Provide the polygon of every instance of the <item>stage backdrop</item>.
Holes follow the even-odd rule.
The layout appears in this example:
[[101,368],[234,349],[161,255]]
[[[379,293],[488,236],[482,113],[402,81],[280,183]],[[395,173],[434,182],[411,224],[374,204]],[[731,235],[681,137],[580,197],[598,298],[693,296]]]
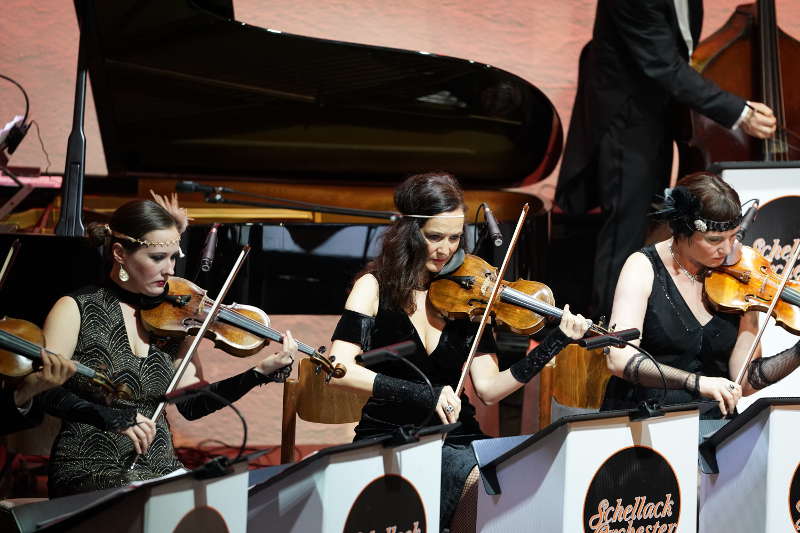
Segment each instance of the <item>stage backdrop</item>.
[[[502,0],[493,2],[469,0],[269,0],[234,0],[236,15],[242,22],[303,35],[432,52],[485,62],[514,73],[538,86],[556,104],[566,131],[576,84],[578,53],[591,34],[595,2],[588,0]],[[4,0],[0,6],[0,72],[14,78],[24,85],[31,97],[31,116],[39,122],[44,145],[52,160],[51,171],[63,172],[66,141],[71,124],[78,33],[72,0]],[[280,418],[280,387],[270,386],[250,396],[245,402],[247,411],[267,423],[252,424],[251,442],[276,443]],[[88,173],[104,174],[105,166],[93,104],[90,96],[86,123]],[[705,36],[723,24],[739,1],[733,0],[706,0]],[[14,87],[2,81],[0,85],[0,124],[23,112],[23,100]],[[800,35],[800,3],[796,0],[776,0],[780,26],[794,36]],[[11,161],[13,165],[48,166],[34,133],[27,138]],[[225,377],[249,363],[218,357],[207,357],[206,367],[209,377]],[[317,337],[323,340],[331,332],[330,320],[323,323],[297,323],[296,336],[304,338]],[[349,432],[313,433],[300,429],[298,442],[331,442],[349,439]],[[219,436],[202,422],[192,424],[191,438]],[[553,176],[532,189],[544,197],[552,196]],[[228,416],[220,414],[209,420],[215,424]],[[235,440],[233,425],[224,440]],[[178,435],[185,434],[181,423]]]

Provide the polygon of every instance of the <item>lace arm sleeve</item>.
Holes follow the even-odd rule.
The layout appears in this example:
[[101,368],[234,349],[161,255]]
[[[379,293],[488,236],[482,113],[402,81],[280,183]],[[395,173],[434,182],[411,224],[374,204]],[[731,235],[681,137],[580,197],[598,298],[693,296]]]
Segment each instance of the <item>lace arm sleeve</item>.
[[646,387],[660,387],[664,385],[659,368],[663,373],[667,389],[682,389],[696,394],[699,389],[699,374],[686,371],[662,364],[657,367],[652,360],[640,353],[636,353],[628,361],[623,372],[623,378],[632,383]]
[[[291,371],[291,364],[277,370],[268,375],[264,375],[254,369],[250,369],[242,373],[214,383],[208,386],[208,390],[220,396],[231,403],[235,402],[256,386],[272,382],[284,382],[288,377]],[[198,394],[192,395],[177,403],[178,410],[187,420],[196,420],[214,412],[226,406],[227,404],[209,395]]]
[[557,328],[545,337],[540,344],[533,349],[523,358],[515,363],[510,367],[510,371],[513,377],[520,383],[527,383],[554,357],[572,340],[558,328]]
[[125,429],[135,424],[137,411],[134,407],[121,409],[109,407],[85,400],[76,394],[62,387],[57,387],[41,393],[37,398],[46,413],[69,421],[89,424],[106,431],[117,431]]
[[780,353],[770,357],[761,357],[752,361],[748,368],[748,380],[751,386],[755,389],[762,389],[780,380],[796,369],[800,366],[800,342],[790,348]]

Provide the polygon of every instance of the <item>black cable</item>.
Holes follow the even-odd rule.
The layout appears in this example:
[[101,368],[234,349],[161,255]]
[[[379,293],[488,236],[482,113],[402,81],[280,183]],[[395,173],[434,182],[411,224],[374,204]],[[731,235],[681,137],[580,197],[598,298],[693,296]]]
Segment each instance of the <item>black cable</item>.
[[31,120],[31,124],[36,126],[36,130],[38,139],[40,143],[41,148],[46,158],[47,162],[47,166],[42,174],[47,175],[49,171],[49,167],[51,166],[51,161],[48,153],[45,148],[40,132],[39,123],[35,120]]
[[472,253],[475,253],[478,248],[478,216],[481,209],[484,204],[480,203],[476,209],[474,218],[473,227],[473,244]]
[[200,388],[174,399],[170,400],[169,403],[178,403],[195,397],[201,395],[206,395],[226,406],[230,407],[236,414],[242,423],[243,429],[243,439],[236,456],[230,463],[234,463],[240,459],[244,453],[246,446],[248,435],[248,427],[245,419],[237,407],[231,402],[222,396],[214,392],[204,388]]
[[624,344],[633,348],[651,360],[659,372],[663,385],[661,404],[666,400],[666,396],[668,392],[668,388],[667,381],[659,363],[656,360],[651,354],[639,346],[619,337],[613,336],[613,332],[609,337],[620,344]]
[[751,203],[758,201],[757,199],[753,198],[752,198],[741,204],[741,210],[744,210],[745,206],[746,206]]
[[395,358],[402,361],[420,375],[431,392],[433,403],[431,408],[423,420],[421,424],[417,429],[412,431],[412,436],[416,436],[427,424],[430,420],[435,412],[438,402],[438,397],[432,384],[426,375],[414,364],[409,361],[404,357]]
[[0,74],[0,78],[5,79],[18,87],[22,93],[24,97],[25,101],[25,114],[23,120],[24,125],[27,121],[29,113],[29,99],[28,95],[23,86],[13,79],[5,75]]

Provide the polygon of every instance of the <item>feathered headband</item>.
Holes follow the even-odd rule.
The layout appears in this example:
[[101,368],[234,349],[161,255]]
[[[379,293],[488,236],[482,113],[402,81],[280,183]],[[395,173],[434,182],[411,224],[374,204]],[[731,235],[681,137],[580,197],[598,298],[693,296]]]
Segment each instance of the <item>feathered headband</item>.
[[701,215],[702,210],[699,199],[683,186],[664,189],[662,208],[652,214],[655,217],[669,221],[682,221],[690,231],[696,231],[705,232],[709,231],[722,232],[736,228],[742,220],[741,214],[727,221],[717,221],[706,218]]

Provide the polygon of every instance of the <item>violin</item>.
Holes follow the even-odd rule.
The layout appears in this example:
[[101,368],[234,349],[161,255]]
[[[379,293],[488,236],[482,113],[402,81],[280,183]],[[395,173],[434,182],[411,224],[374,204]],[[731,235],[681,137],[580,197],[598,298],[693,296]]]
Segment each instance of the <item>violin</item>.
[[[769,261],[754,249],[748,246],[741,246],[740,256],[734,264],[720,266],[710,271],[704,279],[704,288],[707,299],[718,309],[724,312],[746,312],[751,310],[766,312],[777,293],[783,280],[774,271]],[[800,335],[800,282],[787,280],[771,313],[777,324],[795,335]]]
[[[479,257],[467,253],[461,266],[452,273],[436,278],[429,287],[428,296],[433,306],[449,319],[464,318],[473,319],[481,314],[489,303],[489,298],[497,281],[497,269]],[[545,326],[545,317],[560,319],[564,312],[555,305],[553,293],[548,286],[540,282],[519,279],[513,282],[502,280],[492,308],[497,325],[520,335],[532,335]],[[607,335],[608,331],[587,320],[590,330]]]
[[[215,301],[206,295],[206,291],[190,281],[173,275],[167,285],[168,293],[161,304],[154,308],[139,311],[145,329],[160,336],[178,337],[196,334]],[[206,338],[213,340],[215,347],[237,357],[246,357],[255,353],[270,341],[283,342],[282,333],[270,327],[270,319],[264,311],[253,306],[234,303],[229,305],[220,305],[217,315],[206,332]],[[336,358],[323,355],[325,348],[315,349],[304,343],[298,341],[298,350],[309,356],[314,364],[316,372],[325,371],[327,381],[332,377],[341,378],[346,374],[346,368],[342,365],[334,362]]]
[[[34,371],[34,362],[41,362],[41,351],[45,340],[41,329],[32,323],[24,320],[5,317],[0,320],[0,374],[13,378],[20,378]],[[110,404],[112,398],[131,399],[131,391],[127,385],[116,385],[104,374],[80,363],[73,361],[76,366],[76,372],[88,378],[90,382],[98,387],[106,403]],[[47,353],[58,356],[49,351]]]

